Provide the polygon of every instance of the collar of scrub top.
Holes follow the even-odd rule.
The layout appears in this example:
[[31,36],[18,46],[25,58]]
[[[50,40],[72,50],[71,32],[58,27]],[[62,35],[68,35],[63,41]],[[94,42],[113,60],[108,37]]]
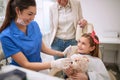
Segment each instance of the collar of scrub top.
[[16,24],[14,20],[13,19],[10,25],[10,29],[13,34],[22,35],[23,33],[21,30],[20,31]]
[[[10,24],[10,29],[14,36],[26,36],[24,32],[21,31],[17,26],[14,20],[12,20],[11,24]],[[27,33],[28,33],[28,31],[31,33],[27,34],[28,36],[32,34],[32,30],[30,31],[31,28],[27,28]],[[29,27],[29,25],[27,27]],[[29,29],[29,30],[28,30]]]
[[[68,2],[66,6],[65,5],[65,9],[66,7],[70,7],[71,9],[70,1],[68,0]],[[60,9],[64,7],[58,4],[60,3],[57,3],[58,7],[58,9]]]

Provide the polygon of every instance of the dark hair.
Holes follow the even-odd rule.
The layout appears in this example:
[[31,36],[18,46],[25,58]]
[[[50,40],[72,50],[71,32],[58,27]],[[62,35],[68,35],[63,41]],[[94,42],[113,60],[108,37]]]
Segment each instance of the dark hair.
[[10,24],[11,20],[16,18],[17,15],[15,9],[17,7],[21,10],[19,11],[23,11],[23,10],[28,8],[30,6],[36,6],[36,4],[35,0],[9,0],[7,5],[6,10],[5,18],[1,27],[0,28],[0,32],[1,32]]
[[[87,38],[89,41],[91,47],[95,46],[95,49],[94,50],[90,52],[91,56],[99,57],[98,52],[99,54],[99,44],[96,44],[91,36],[91,33],[85,33],[81,36]],[[94,38],[99,41],[98,37],[95,35]]]

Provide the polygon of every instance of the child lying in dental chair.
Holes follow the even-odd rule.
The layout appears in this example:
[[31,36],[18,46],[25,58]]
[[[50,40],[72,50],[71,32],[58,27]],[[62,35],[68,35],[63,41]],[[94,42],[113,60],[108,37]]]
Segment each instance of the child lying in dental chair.
[[[68,80],[110,80],[110,78],[106,68],[104,65],[104,64],[100,58],[98,57],[99,47],[99,41],[97,36],[96,36],[94,31],[91,33],[87,33],[83,34],[79,40],[78,39],[77,50],[78,51],[74,52],[79,54],[68,54],[67,57],[70,58],[71,58],[71,63],[68,68],[67,66],[66,69],[63,70],[66,75],[68,76]],[[65,50],[69,53],[73,52],[71,50],[71,46]]]

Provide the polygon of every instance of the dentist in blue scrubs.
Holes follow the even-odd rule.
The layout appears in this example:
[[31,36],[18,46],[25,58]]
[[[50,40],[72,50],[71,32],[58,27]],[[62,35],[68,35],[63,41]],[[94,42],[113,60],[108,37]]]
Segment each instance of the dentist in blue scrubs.
[[56,60],[57,61],[46,62],[42,62],[41,56],[40,52],[47,53],[45,54],[51,55],[64,56],[64,53],[62,52],[56,51],[51,49],[46,46],[42,40],[42,34],[39,28],[39,25],[34,21],[33,21],[36,14],[36,4],[35,0],[9,0],[8,3],[6,10],[6,13],[4,21],[1,27],[0,28],[0,38],[2,46],[3,51],[5,56],[5,58],[11,57],[12,58],[12,62],[10,64],[23,67],[29,69],[37,71],[46,69],[55,67],[58,68],[62,67],[60,63],[61,63],[61,61],[65,62],[66,64],[69,62],[64,59]]

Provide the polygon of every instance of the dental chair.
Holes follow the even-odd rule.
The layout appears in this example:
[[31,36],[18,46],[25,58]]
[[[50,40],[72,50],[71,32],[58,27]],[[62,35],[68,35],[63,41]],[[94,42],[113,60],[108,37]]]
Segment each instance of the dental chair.
[[9,58],[5,58],[5,56],[2,49],[1,42],[0,44],[0,68],[4,65],[8,65],[9,63],[8,59],[11,59]]
[[4,59],[4,54],[1,48],[0,50],[0,61]]
[[76,33],[75,37],[76,35],[76,40],[77,42],[80,38],[82,34],[87,33],[91,33],[94,29],[93,24],[89,23],[88,22],[84,28],[80,28],[80,25],[77,25]]
[[0,69],[2,65],[3,66],[2,60],[4,59],[4,54],[1,47],[0,48]]

